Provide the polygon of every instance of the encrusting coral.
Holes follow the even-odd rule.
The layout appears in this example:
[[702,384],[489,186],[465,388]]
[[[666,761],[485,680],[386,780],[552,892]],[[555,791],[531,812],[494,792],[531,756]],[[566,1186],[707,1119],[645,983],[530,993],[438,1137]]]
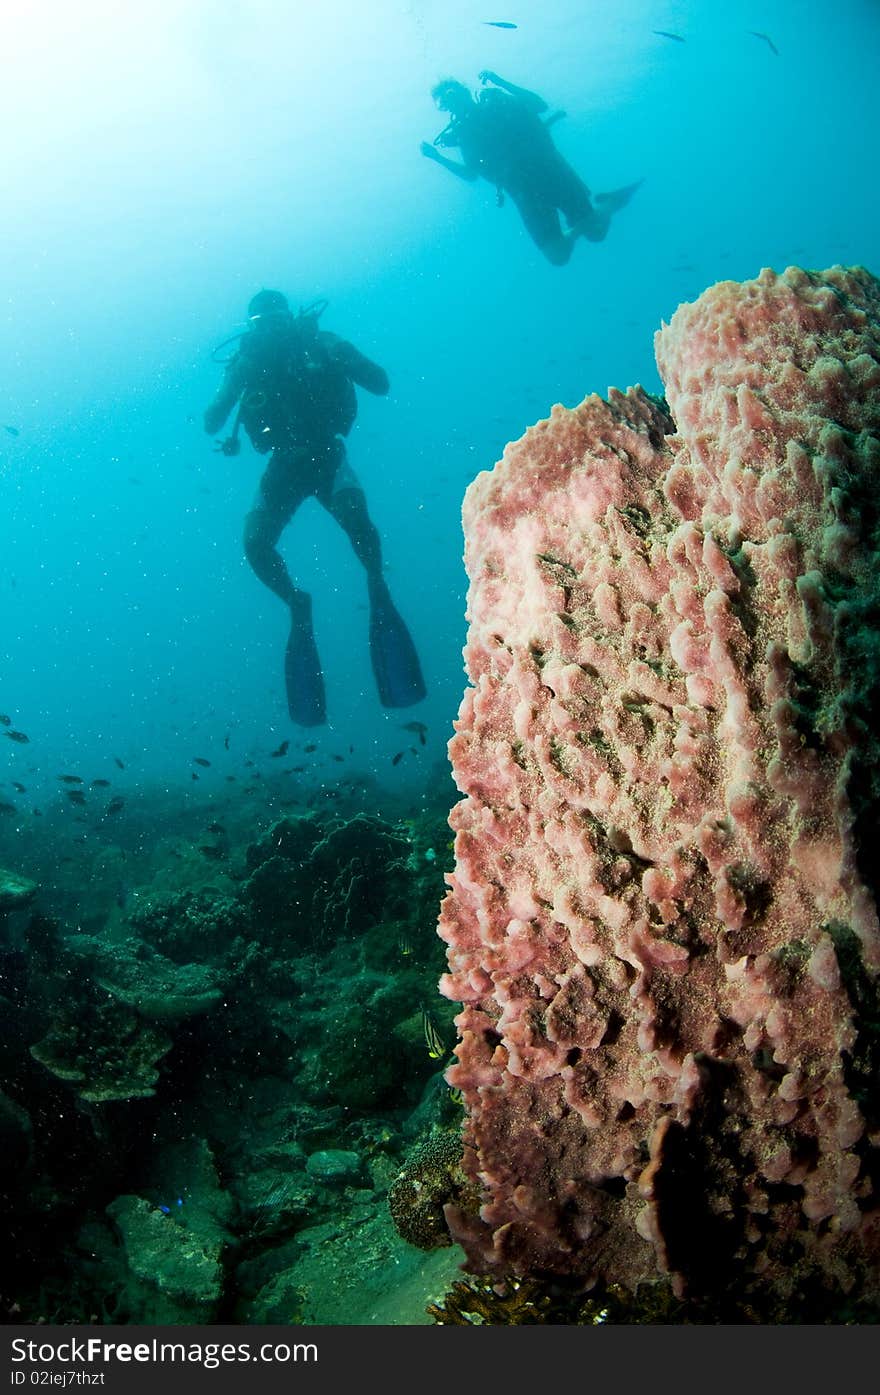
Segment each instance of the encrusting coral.
[[96,1104],[153,1096],[159,1076],[159,1062],[171,1049],[172,1039],[160,1028],[143,1021],[137,1014],[108,996],[101,998],[87,986],[77,999],[58,1006],[50,1029],[40,1041],[30,1047],[32,1057],[58,1078],[71,1083],[84,1101]]
[[409,1154],[389,1190],[388,1200],[390,1213],[398,1234],[416,1247],[427,1250],[450,1245],[451,1240],[444,1216],[444,1208],[452,1196],[458,1197],[466,1185],[461,1166],[462,1152],[459,1131],[446,1128],[434,1128]]
[[465,1170],[482,1197],[479,1219],[451,1204],[446,1215],[473,1273],[494,1277],[546,1275],[630,1289],[668,1275],[677,1297],[703,1303],[735,1294],[754,1313],[829,1313],[850,1294],[875,1307],[880,1294],[877,1066],[879,936],[876,903],[877,760],[880,587],[880,285],[862,268],[764,273],[748,284],[720,283],[677,312],[655,337],[665,401],[638,388],[554,410],[469,487],[464,506],[470,626],[466,657],[470,681],[450,749],[462,801],[452,813],[457,863],[439,921],[450,965],[442,991],[460,1003],[458,1061],[446,1074],[466,1104]]
[[411,848],[400,829],[375,816],[359,814],[350,819],[320,819],[313,815],[282,818],[249,849],[247,861],[250,874],[243,888],[245,901],[258,921],[267,922],[304,941],[326,942],[341,934],[361,934],[396,906],[403,913],[412,891],[405,864]]

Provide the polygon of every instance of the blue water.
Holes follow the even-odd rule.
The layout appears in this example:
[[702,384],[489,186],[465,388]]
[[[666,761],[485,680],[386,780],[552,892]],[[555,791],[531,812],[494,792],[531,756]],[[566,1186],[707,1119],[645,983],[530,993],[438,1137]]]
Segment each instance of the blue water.
[[[237,460],[215,454],[200,420],[221,376],[210,350],[242,326],[248,298],[263,285],[283,289],[294,305],[328,297],[324,323],[387,368],[393,389],[385,400],[364,393],[348,449],[383,537],[389,582],[421,652],[429,698],[410,712],[379,707],[367,656],[365,580],[344,536],[312,501],[287,530],[282,547],[298,583],[312,591],[331,719],[317,752],[344,752],[349,765],[315,765],[328,780],[351,767],[413,792],[438,779],[464,683],[465,595],[459,506],[465,486],[554,404],[637,383],[659,390],[651,337],[663,320],[717,279],[755,277],[764,266],[856,264],[880,271],[880,192],[876,172],[880,6],[867,0],[728,0],[727,4],[520,0],[502,13],[474,0],[324,0],[320,7],[279,0],[152,0],[152,4],[60,3],[17,7],[5,17],[0,119],[6,132],[0,350],[0,428],[0,485],[0,708],[30,742],[0,741],[0,796],[19,810],[0,827],[0,861],[13,866],[36,807],[65,809],[57,773],[109,778],[123,796],[160,788],[190,798],[194,756],[201,756],[199,791],[300,732],[289,723],[283,693],[284,608],[253,576],[242,556],[241,526],[264,462],[246,445]],[[553,128],[557,145],[595,191],[646,179],[600,246],[581,242],[567,267],[551,267],[528,239],[511,204],[499,209],[489,184],[464,185],[419,155],[445,122],[428,95],[436,80],[450,74],[475,87],[483,67],[539,92],[568,115]],[[414,717],[428,724],[427,744],[413,755],[401,723]]]

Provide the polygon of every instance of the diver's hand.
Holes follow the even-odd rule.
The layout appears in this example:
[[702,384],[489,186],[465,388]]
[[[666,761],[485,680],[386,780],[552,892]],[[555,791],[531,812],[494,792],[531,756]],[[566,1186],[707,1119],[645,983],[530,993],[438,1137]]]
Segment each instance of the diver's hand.
[[215,442],[214,451],[229,457],[240,454],[241,445],[239,439],[233,435],[224,440]]
[[484,85],[489,82],[497,84],[501,81],[500,80],[497,74],[491,70],[482,70],[478,75],[479,81]]
[[424,157],[432,160],[437,161],[439,157],[437,151],[433,145],[423,140],[420,145],[420,151]]

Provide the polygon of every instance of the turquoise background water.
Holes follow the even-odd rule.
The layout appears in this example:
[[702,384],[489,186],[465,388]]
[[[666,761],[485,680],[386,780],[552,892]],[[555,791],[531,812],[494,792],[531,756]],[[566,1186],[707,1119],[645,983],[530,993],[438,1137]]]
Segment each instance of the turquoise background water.
[[[6,132],[0,306],[0,428],[0,489],[0,708],[30,743],[0,742],[0,795],[19,811],[2,822],[0,859],[11,865],[16,837],[48,799],[67,816],[57,772],[112,778],[122,795],[159,789],[190,798],[194,755],[206,758],[198,790],[283,740],[309,740],[288,722],[281,678],[286,614],[244,563],[240,528],[264,462],[247,445],[234,461],[213,453],[200,419],[221,375],[210,350],[242,325],[248,298],[262,286],[280,287],[296,305],[328,297],[323,326],[349,338],[391,374],[387,400],[364,395],[348,449],[384,540],[389,582],[421,651],[430,696],[412,712],[383,712],[376,699],[366,646],[366,585],[345,538],[312,501],[287,530],[282,547],[298,582],[312,591],[332,722],[314,758],[317,779],[363,770],[404,791],[446,779],[442,762],[464,685],[465,594],[459,505],[466,485],[554,404],[637,383],[659,391],[651,336],[678,306],[721,278],[750,279],[762,269],[858,263],[880,271],[880,185],[876,176],[880,6],[867,0],[741,0],[720,4],[522,0],[500,13],[470,0],[323,0],[321,6],[277,0],[156,0],[146,3],[59,2],[18,7],[5,16],[0,119]],[[595,191],[646,180],[601,245],[580,244],[564,269],[547,264],[488,184],[464,185],[422,158],[418,147],[446,122],[430,101],[430,86],[450,74],[475,87],[484,67],[537,91],[568,115],[553,128],[557,145]],[[413,753],[401,723],[413,717],[428,723],[427,744]],[[320,763],[332,749],[348,764]]]

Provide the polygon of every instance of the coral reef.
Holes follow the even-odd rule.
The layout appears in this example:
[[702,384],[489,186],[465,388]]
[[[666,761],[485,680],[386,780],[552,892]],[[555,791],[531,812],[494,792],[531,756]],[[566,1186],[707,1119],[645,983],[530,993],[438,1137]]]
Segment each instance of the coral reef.
[[442,1326],[591,1325],[678,1325],[688,1322],[686,1306],[674,1298],[668,1283],[641,1284],[635,1294],[617,1285],[588,1296],[557,1286],[553,1288],[536,1280],[515,1280],[504,1286],[493,1285],[489,1280],[471,1279],[455,1282],[440,1302],[429,1304],[427,1310],[437,1324]]
[[408,1155],[400,1172],[389,1190],[388,1200],[391,1216],[398,1233],[410,1243],[422,1249],[429,1250],[452,1243],[445,1217],[445,1207],[454,1200],[460,1204],[459,1198],[466,1185],[462,1169],[462,1148],[459,1130],[434,1128]]
[[458,1061],[446,1074],[466,1102],[465,1171],[482,1195],[479,1219],[450,1203],[446,1215],[473,1272],[497,1279],[541,1275],[630,1291],[668,1275],[675,1296],[714,1314],[736,1305],[756,1319],[832,1321],[852,1294],[875,1312],[880,1292],[878,1038],[876,868],[880,562],[880,285],[862,268],[798,271],[714,286],[658,332],[655,347],[667,400],[634,389],[552,412],[471,485],[465,500],[470,682],[449,751],[463,799],[451,816],[457,862],[439,924],[449,954],[443,992],[460,1003]]
[[[386,1199],[411,1137],[454,1109],[422,1030],[421,1009],[434,1000],[444,952],[433,930],[444,871],[434,845],[448,852],[447,808],[438,805],[431,815],[395,819],[326,810],[266,821],[240,845],[230,836],[223,874],[189,887],[179,859],[138,883],[136,896],[89,902],[90,876],[72,922],[33,915],[13,943],[0,944],[3,1092],[0,1096],[0,1133],[8,1155],[0,1172],[0,1205],[7,1242],[0,1265],[0,1308],[50,1322],[152,1323],[326,1321],[394,1289],[403,1274],[427,1262],[395,1234]],[[447,1247],[450,1274],[461,1255]],[[452,1038],[450,1007],[443,1040]]]
[[127,919],[137,938],[176,963],[191,962],[215,953],[217,946],[227,946],[236,935],[249,933],[250,916],[237,898],[211,888],[148,897],[145,904],[132,911]]
[[66,948],[79,963],[79,968],[90,975],[96,986],[124,1005],[130,1007],[147,1019],[170,1023],[207,1012],[221,1000],[223,990],[216,970],[203,964],[176,964],[136,937],[131,937],[109,944],[95,936],[78,935],[67,938]]
[[230,1198],[220,1187],[210,1146],[201,1138],[166,1147],[157,1164],[157,1195],[168,1199],[157,1204],[139,1195],[120,1195],[106,1209],[122,1248],[119,1263],[121,1282],[114,1300],[114,1317],[126,1320],[132,1312],[147,1323],[215,1321],[224,1283],[222,1252],[231,1240],[229,1225],[235,1210]]
[[164,1031],[143,1021],[133,1012],[109,998],[102,998],[86,987],[76,998],[57,1007],[50,1029],[42,1039],[30,1047],[32,1057],[58,1078],[74,1086],[82,1100],[92,1103],[128,1100],[153,1096],[159,1075],[158,1062],[171,1049],[172,1040]]
[[398,900],[397,913],[403,915],[408,888],[405,867],[411,846],[399,830],[375,816],[359,814],[350,819],[322,820],[313,815],[287,817],[273,826],[266,835],[249,849],[247,861],[250,874],[243,893],[258,920],[270,920],[288,936],[295,936],[306,942],[325,941],[341,934],[356,934],[376,924],[382,916],[395,915],[391,900]]

